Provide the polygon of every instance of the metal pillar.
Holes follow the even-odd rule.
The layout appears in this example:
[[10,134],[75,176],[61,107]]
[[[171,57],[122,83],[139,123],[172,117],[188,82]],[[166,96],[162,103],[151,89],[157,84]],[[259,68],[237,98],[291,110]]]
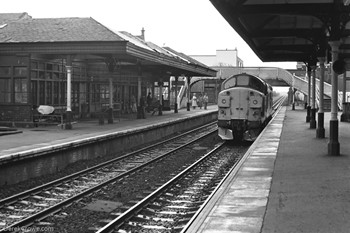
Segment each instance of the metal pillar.
[[312,129],[316,129],[316,65],[312,65],[314,66],[311,66],[312,72],[312,102],[310,120],[310,128]]
[[342,97],[343,109],[340,119],[341,122],[345,122],[347,121],[347,117],[345,113],[345,109],[346,97],[346,80],[347,76],[346,75],[346,70],[343,75],[343,95]]
[[71,86],[72,68],[72,63],[71,56],[67,56],[66,64],[67,78],[67,103],[66,116],[65,129],[72,129],[72,123],[71,125],[72,119],[71,100]]
[[162,114],[163,102],[163,83],[161,80],[159,83],[160,96],[159,97],[160,99],[159,100],[160,106],[159,104],[158,114],[159,116],[164,114]]
[[108,122],[109,124],[113,124],[113,81],[111,77],[109,79],[109,101],[108,118]]
[[320,79],[319,86],[320,98],[318,116],[318,126],[316,130],[316,138],[325,138],[324,118],[324,84],[325,66],[325,58],[323,57],[319,57],[318,59],[320,66]]
[[187,111],[190,111],[190,96],[191,88],[190,83],[191,77],[187,77],[188,86],[187,101]]
[[294,84],[295,80],[294,82],[294,76],[293,74],[292,85],[292,92],[293,90],[292,99],[292,110],[295,110],[295,91],[296,91],[294,87],[295,83]]
[[146,97],[144,96],[142,96],[142,67],[140,63],[138,65],[138,69],[137,86],[137,95],[136,99],[137,107],[137,119],[144,119],[146,118],[145,109],[145,105]]
[[174,109],[174,113],[178,113],[178,105],[177,101],[178,97],[177,94],[178,96],[178,76],[175,76],[175,98]]
[[311,68],[308,64],[307,68],[308,84],[308,89],[307,106],[307,111],[306,122],[310,122],[310,116],[311,108],[310,104],[311,88]]
[[[339,124],[337,116],[338,112],[338,76],[332,68],[332,77],[331,82],[332,86],[331,101],[331,109],[330,130],[330,134],[328,146],[328,155],[340,155],[340,145],[338,139],[338,130]],[[339,48],[340,42],[338,41],[333,41],[329,42],[330,46],[331,46],[332,52],[332,65],[338,58]]]

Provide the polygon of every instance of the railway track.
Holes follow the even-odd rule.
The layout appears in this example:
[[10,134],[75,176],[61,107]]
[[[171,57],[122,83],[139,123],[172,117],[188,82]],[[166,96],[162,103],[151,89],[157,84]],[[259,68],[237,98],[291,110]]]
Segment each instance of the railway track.
[[242,149],[242,146],[227,146],[225,142],[221,142],[212,150],[197,161],[146,197],[120,216],[109,223],[104,227],[97,231],[98,233],[115,232],[121,233],[126,232],[179,232],[200,208],[214,189],[215,189],[227,173],[237,162],[248,148],[248,146]]
[[272,107],[274,112],[273,115],[273,117],[283,105],[284,102],[286,101],[287,97],[286,95],[281,95],[283,96],[280,96],[276,99],[274,100],[273,105]]
[[165,141],[125,155],[99,165],[68,176],[10,197],[0,200],[0,232],[14,232],[14,229],[18,229],[22,227],[29,226],[61,210],[72,203],[97,190],[148,165],[202,138],[216,130],[216,124],[212,123]]
[[[106,233],[115,232],[119,233],[132,232],[184,232],[193,220],[220,186],[230,173],[239,171],[235,168],[237,164],[241,165],[244,161],[242,158],[248,147],[238,152],[236,148],[228,147],[227,143],[222,142],[215,148],[185,170],[142,200],[136,204],[134,206],[99,230],[96,233]],[[273,107],[275,116],[287,97],[282,96],[274,101]]]
[[[13,196],[0,200],[0,232],[15,232],[14,229],[20,229],[27,226],[40,226],[40,221],[63,210],[66,207],[101,189],[105,186],[112,184],[149,165],[154,162],[199,140],[207,135],[216,131],[216,124],[212,123],[201,128],[165,141],[134,152],[85,170]],[[212,186],[203,183],[189,185],[185,195],[177,195],[174,188],[168,189],[171,186],[170,181],[158,188],[158,195],[163,192],[162,188],[173,191],[157,201],[160,203],[167,203],[166,209],[169,208],[169,203],[181,203],[168,210],[158,211],[157,204],[153,204],[153,208],[143,209],[143,211],[154,216],[148,217],[140,217],[138,214],[143,208],[131,206],[125,213],[118,213],[119,218],[110,221],[106,228],[115,221],[117,222],[124,218],[122,223],[116,223],[116,225],[129,227],[133,225],[140,228],[140,224],[135,219],[141,221],[146,226],[143,230],[148,229],[151,233],[156,229],[181,229],[190,218],[200,207],[206,199],[219,183],[221,178],[213,171],[219,171],[218,166],[203,173],[205,177],[201,180],[207,180]],[[277,110],[284,101],[286,97],[282,97],[274,101],[274,109]],[[186,195],[191,197],[200,196],[200,200],[192,199],[182,200]],[[174,213],[180,213],[180,221],[174,221]],[[209,164],[215,165],[222,164],[222,162],[210,160]],[[185,172],[181,172],[179,176],[180,177],[187,173],[191,174],[190,169],[189,167]],[[148,206],[151,200],[156,200],[154,196],[148,195]],[[168,198],[180,196],[179,200],[171,200]],[[196,170],[192,174],[202,174],[201,171]],[[113,230],[106,230],[106,232],[112,232],[117,227],[113,226]],[[145,224],[144,223],[148,218],[151,223]],[[190,208],[184,207],[191,202]],[[198,167],[209,167],[208,164]],[[203,196],[203,189],[207,193]],[[172,178],[172,181],[181,178]],[[182,208],[187,211],[178,211]],[[137,214],[133,213],[133,209],[136,210]],[[165,223],[160,226],[158,222]],[[105,232],[103,227],[100,231]],[[146,205],[147,201],[141,205]],[[186,180],[192,180],[190,177]]]

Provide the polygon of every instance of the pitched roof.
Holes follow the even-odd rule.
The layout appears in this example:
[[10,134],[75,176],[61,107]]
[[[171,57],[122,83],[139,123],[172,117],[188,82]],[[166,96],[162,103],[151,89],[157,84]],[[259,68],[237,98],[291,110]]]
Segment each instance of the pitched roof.
[[137,36],[135,36],[125,31],[121,31],[117,32],[117,30],[115,33],[122,38],[128,41],[137,46],[145,49],[153,51],[152,50],[149,46],[148,46],[146,42]]
[[[7,23],[0,28],[0,42],[12,43],[19,42],[61,42],[84,41],[123,41],[125,40],[92,18],[47,18],[37,19],[27,18],[27,19],[11,21],[7,18]],[[6,15],[0,13],[0,20],[2,16],[4,19]]]
[[5,24],[9,22],[16,21],[26,19],[28,19],[32,17],[25,12],[22,13],[0,13],[0,25]]
[[180,59],[186,61],[187,63],[191,63],[196,65],[204,67],[208,67],[208,66],[200,62],[185,54],[180,52],[178,52],[173,49],[169,47],[162,47],[171,53],[176,56]]

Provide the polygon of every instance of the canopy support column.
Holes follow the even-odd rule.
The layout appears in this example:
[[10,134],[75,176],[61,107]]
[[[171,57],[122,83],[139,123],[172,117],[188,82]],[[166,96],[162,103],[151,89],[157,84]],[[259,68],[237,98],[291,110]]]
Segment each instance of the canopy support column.
[[72,119],[71,100],[71,87],[72,69],[72,59],[70,55],[68,55],[66,61],[67,82],[67,103],[66,116],[65,129],[72,129],[72,123],[71,125]]
[[308,87],[307,105],[307,111],[306,122],[310,122],[310,116],[311,108],[310,104],[311,88],[311,67],[308,65],[307,65]]
[[346,90],[347,92],[346,83],[347,77],[346,72],[347,74],[346,70],[343,75],[343,98],[342,96],[343,109],[340,119],[341,122],[347,122],[348,120],[347,114],[346,111]]
[[178,76],[175,76],[175,98],[174,109],[174,113],[178,113],[178,105],[177,101],[178,97]]
[[[330,130],[330,134],[328,146],[328,155],[340,155],[340,145],[338,139],[338,130],[339,124],[337,115],[338,113],[338,76],[334,70],[332,68],[332,77],[331,82],[332,86],[331,101],[331,109]],[[332,65],[338,58],[340,41],[332,41],[328,43],[331,45],[332,53]]]
[[316,129],[316,63],[314,66],[314,63],[311,67],[312,71],[312,105],[311,112],[310,125],[310,129]]
[[109,79],[109,101],[108,118],[108,124],[113,124],[113,81],[111,76]]
[[159,116],[163,115],[162,111],[163,107],[163,83],[162,78],[159,83],[159,104],[160,102],[159,106],[158,113]]
[[190,104],[191,106],[190,102],[190,98],[191,88],[190,83],[191,77],[187,77],[188,86],[188,90],[186,91],[188,91],[187,96],[187,111],[190,111]]
[[323,57],[319,57],[318,60],[320,64],[320,79],[319,86],[320,98],[318,116],[318,126],[316,130],[316,138],[325,138],[324,118],[324,84],[325,66],[325,58]]

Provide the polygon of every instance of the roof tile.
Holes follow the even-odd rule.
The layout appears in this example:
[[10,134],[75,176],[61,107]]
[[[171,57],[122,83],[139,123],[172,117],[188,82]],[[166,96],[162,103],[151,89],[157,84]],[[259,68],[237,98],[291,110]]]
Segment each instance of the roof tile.
[[[123,41],[125,40],[92,18],[50,18],[36,19],[28,18],[21,20],[11,20],[7,16],[7,25],[3,27],[0,27],[0,42],[58,42],[81,41]],[[5,18],[4,14],[0,14],[0,19]]]

